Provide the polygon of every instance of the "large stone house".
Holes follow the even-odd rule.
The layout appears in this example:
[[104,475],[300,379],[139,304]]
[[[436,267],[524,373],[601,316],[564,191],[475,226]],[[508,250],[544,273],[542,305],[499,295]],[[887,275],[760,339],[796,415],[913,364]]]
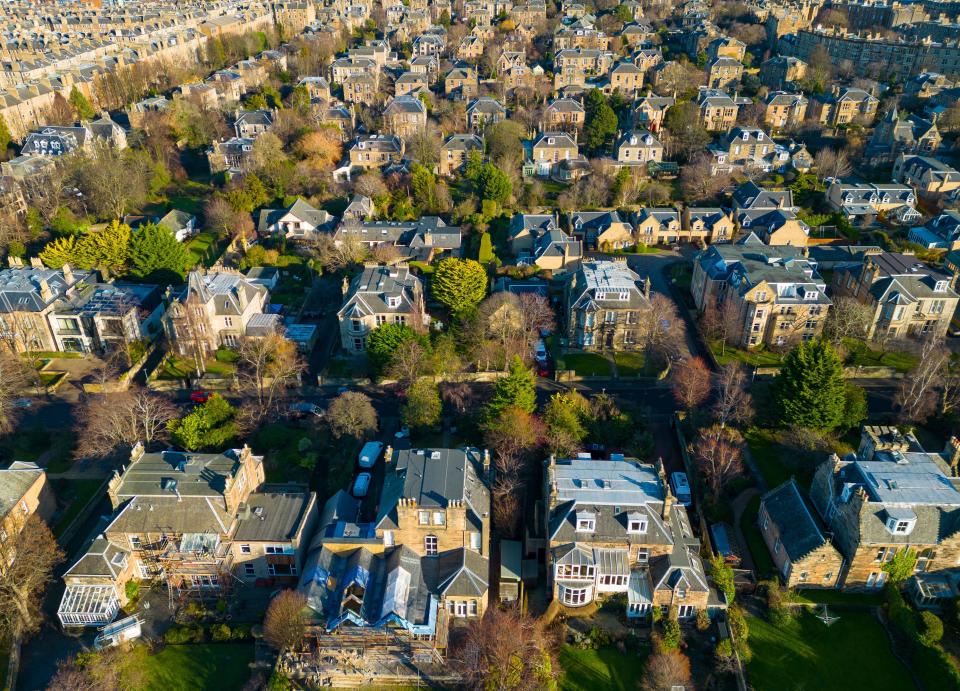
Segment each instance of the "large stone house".
[[660,140],[651,131],[643,129],[625,131],[617,140],[615,146],[615,167],[647,167],[652,162],[663,162],[664,147]]
[[383,116],[386,127],[389,132],[404,139],[408,139],[419,132],[423,132],[426,126],[427,116],[426,106],[422,100],[413,94],[399,96],[388,103],[383,112]]
[[636,350],[642,341],[641,335],[650,307],[651,291],[649,278],[642,279],[622,261],[597,261],[583,262],[579,269],[570,276],[565,285],[565,328],[570,347],[589,351],[602,350]]
[[403,140],[398,136],[391,134],[361,134],[349,148],[348,159],[341,167],[334,171],[334,177],[349,181],[353,175],[369,169],[384,169],[396,164],[400,164],[403,158],[405,148]]
[[623,219],[618,211],[593,211],[585,212],[577,211],[570,214],[569,220],[571,233],[583,243],[585,247],[593,249],[605,248],[610,249],[621,249],[632,246],[636,242],[633,227],[629,221]]
[[751,181],[743,184],[733,192],[733,211],[735,220],[743,232],[754,235],[766,244],[773,245],[789,245],[797,247],[804,247],[808,244],[810,229],[797,215],[798,208],[794,204],[791,190],[771,190],[760,187]]
[[909,241],[930,249],[944,249],[951,252],[960,249],[960,211],[946,210],[923,226],[911,227],[908,236]]
[[708,70],[708,79],[707,83],[709,88],[723,90],[725,91],[734,89],[739,83],[743,73],[743,65],[738,59],[730,57],[723,56],[718,58],[711,63]]
[[921,215],[914,207],[916,200],[916,194],[912,188],[903,184],[885,184],[845,182],[836,178],[825,191],[825,199],[831,207],[840,212],[853,223],[868,224],[874,221],[882,213],[889,219],[905,225],[913,223],[921,219]]
[[804,256],[802,249],[785,246],[768,246],[751,236],[735,244],[719,244],[710,246],[696,257],[691,284],[691,291],[698,312],[723,308],[724,304],[729,303],[728,341],[740,347],[755,348],[762,344],[771,347],[786,347],[798,340],[810,340],[820,333],[832,301],[826,294],[826,285],[817,272],[815,265]]
[[164,325],[168,340],[174,350],[180,354],[204,357],[215,351],[219,346],[236,347],[248,331],[251,320],[264,313],[268,304],[269,291],[262,285],[253,283],[240,274],[223,271],[205,273],[200,271],[190,271],[185,288],[171,298],[164,319]]
[[806,97],[798,93],[790,93],[782,91],[771,92],[762,102],[764,111],[764,123],[770,127],[771,131],[779,131],[793,129],[799,127],[804,122],[809,101]]
[[835,87],[829,94],[815,95],[812,99],[810,105],[810,115],[814,120],[822,125],[833,127],[851,124],[857,122],[870,125],[876,117],[879,101],[876,97],[861,89],[849,87]]
[[263,237],[281,237],[291,240],[308,240],[315,239],[320,233],[332,231],[335,218],[325,211],[316,209],[300,197],[289,207],[281,209],[264,209],[259,212],[257,230],[258,234]]
[[728,173],[740,170],[757,170],[767,172],[780,169],[789,162],[790,156],[786,149],[777,143],[760,128],[736,126],[722,136],[717,144],[710,146],[709,149],[713,157],[713,174]]
[[736,226],[733,220],[726,211],[720,208],[702,207],[684,207],[681,216],[681,232],[680,239],[687,242],[697,242],[701,244],[710,244],[716,242],[724,243],[732,241],[736,231]]
[[635,459],[615,458],[598,460],[586,458],[557,459],[551,455],[546,468],[543,505],[546,530],[546,568],[550,595],[564,607],[572,610],[617,595],[626,595],[626,615],[631,618],[648,617],[653,608],[660,608],[664,616],[675,606],[675,616],[682,619],[694,618],[699,611],[724,606],[707,581],[699,554],[699,541],[693,535],[685,508],[677,503],[667,484],[662,465],[643,464]]
[[438,174],[446,176],[451,176],[462,171],[470,153],[476,151],[483,155],[484,145],[482,138],[475,134],[453,134],[448,137],[441,147],[438,168]]
[[643,207],[637,213],[635,219],[635,227],[636,237],[639,242],[649,246],[661,244],[672,244],[678,241],[681,235],[681,223],[680,214],[675,208],[667,207],[660,208],[654,207]]
[[558,173],[563,162],[575,162],[581,160],[578,145],[575,137],[563,132],[545,132],[538,136],[531,146],[531,159],[536,175],[546,177]]
[[936,158],[914,155],[900,154],[895,161],[892,176],[894,181],[909,185],[915,190],[918,196],[932,200],[942,199],[946,197],[955,198],[960,188],[960,172]]
[[372,331],[382,325],[389,323],[407,324],[415,329],[421,329],[428,324],[429,318],[425,311],[423,289],[419,278],[413,274],[407,266],[382,266],[369,264],[350,282],[344,281],[344,302],[338,313],[342,348],[350,353],[361,353],[365,351],[367,338]]
[[960,444],[952,437],[943,453],[926,452],[913,436],[901,434],[895,427],[864,427],[858,451],[842,459],[834,454],[816,468],[810,490],[811,500],[846,562],[843,589],[874,590],[881,589],[889,577],[884,568],[900,550],[913,549],[917,556],[915,571],[920,574],[955,568],[960,557],[960,492],[954,484]]
[[795,480],[791,479],[762,495],[757,521],[759,528],[775,566],[786,586],[792,588],[836,588],[842,573],[843,558],[824,533],[819,521],[808,506]]
[[0,554],[6,557],[2,545],[11,536],[19,533],[31,516],[35,515],[44,520],[48,520],[52,517],[55,507],[54,497],[44,470],[32,462],[14,461],[4,469],[0,469],[0,544]]
[[562,130],[567,131],[573,128],[580,128],[585,122],[585,109],[581,101],[573,98],[558,98],[549,104],[544,110],[542,129],[548,130]]
[[922,156],[934,154],[942,144],[942,138],[935,120],[929,120],[912,113],[904,119],[900,120],[897,108],[893,106],[876,127],[864,154],[868,164],[876,166],[893,163],[901,155],[917,154]]
[[487,125],[495,124],[506,118],[507,111],[501,103],[490,97],[484,96],[476,99],[471,102],[466,111],[466,122],[467,128],[476,132],[482,132]]
[[633,106],[633,112],[636,126],[645,128],[654,133],[660,130],[667,111],[675,104],[675,98],[666,96],[656,96],[648,92],[645,96],[640,97]]
[[550,215],[516,214],[511,221],[508,236],[511,251],[518,259],[518,263],[531,263],[539,267],[559,273],[577,269],[583,256],[582,242],[561,230],[556,217]]
[[700,89],[698,97],[698,105],[702,125],[710,132],[727,132],[735,126],[740,106],[739,102],[722,91],[709,89]]
[[951,276],[945,271],[927,266],[912,255],[885,252],[860,256],[857,260],[835,267],[832,285],[834,295],[854,298],[871,309],[871,320],[866,338],[877,339],[936,336],[941,337],[945,335],[960,300],[960,296],[951,286]]

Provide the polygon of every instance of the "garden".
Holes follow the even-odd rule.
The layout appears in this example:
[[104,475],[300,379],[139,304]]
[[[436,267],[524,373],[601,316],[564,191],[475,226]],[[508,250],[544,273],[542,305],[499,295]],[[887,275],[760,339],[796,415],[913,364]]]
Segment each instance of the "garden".
[[625,654],[612,645],[594,649],[583,649],[570,645],[564,645],[559,652],[559,661],[562,671],[558,684],[560,691],[633,691],[636,687],[636,681],[642,674],[642,658]]
[[[156,379],[168,381],[188,379],[196,375],[196,364],[192,358],[170,353],[163,361],[154,375]],[[236,362],[239,356],[235,351],[221,347],[214,354],[213,358],[207,358],[204,363],[204,375],[220,378],[231,378],[236,372]]]

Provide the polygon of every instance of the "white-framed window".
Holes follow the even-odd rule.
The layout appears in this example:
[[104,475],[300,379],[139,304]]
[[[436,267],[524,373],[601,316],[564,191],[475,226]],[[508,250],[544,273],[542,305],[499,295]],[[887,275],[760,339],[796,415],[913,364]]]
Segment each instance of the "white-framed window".
[[146,564],[142,562],[137,562],[139,578],[144,579],[149,579],[151,575],[149,568]]
[[576,530],[579,532],[593,532],[595,529],[595,520],[592,516],[590,517],[578,518]]
[[477,532],[470,532],[470,548],[475,551],[481,551],[481,533]]
[[689,618],[695,615],[696,609],[693,605],[680,605],[678,608],[678,618],[684,619]]
[[281,545],[267,545],[264,549],[265,553],[274,555],[285,554],[293,554],[292,550],[289,546]]
[[637,552],[637,562],[641,564],[646,564],[649,560],[649,548],[639,548]]
[[445,516],[444,512],[433,512],[433,525],[440,526],[445,525]]
[[468,606],[466,601],[454,601],[454,612],[455,616],[460,617],[467,617]]
[[775,542],[774,547],[774,553],[779,554],[781,550],[781,542],[779,537],[778,537]]
[[589,588],[571,588],[561,587],[561,602],[564,604],[574,606],[579,606],[584,604],[588,601],[589,595]]
[[384,545],[388,547],[393,546],[394,542],[393,531],[385,530],[383,536]]
[[638,517],[636,518],[630,518],[628,522],[628,532],[635,533],[646,533],[647,529],[647,522],[646,518]]
[[418,511],[418,523],[421,525],[429,525],[429,511]]
[[478,612],[478,603],[476,599],[471,599],[468,604],[468,610],[469,616],[477,616]]
[[224,325],[227,327],[232,327],[233,325],[233,318],[229,316],[225,316],[227,317],[224,317]]
[[132,550],[141,550],[142,546],[141,540],[139,536],[134,535],[130,537],[130,542]]
[[244,563],[244,575],[250,577],[255,575],[255,567],[253,563]]
[[438,552],[438,540],[437,536],[433,535],[427,535],[424,540],[425,549],[425,553],[429,556],[436,555]]
[[268,573],[272,576],[294,576],[298,575],[296,564],[268,564]]

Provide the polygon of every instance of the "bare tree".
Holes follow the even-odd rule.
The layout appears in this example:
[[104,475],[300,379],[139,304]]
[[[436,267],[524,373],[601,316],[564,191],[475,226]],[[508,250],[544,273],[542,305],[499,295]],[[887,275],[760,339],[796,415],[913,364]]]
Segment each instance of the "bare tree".
[[849,157],[846,151],[842,150],[838,151],[829,147],[824,147],[814,156],[814,165],[821,180],[829,178],[841,178],[849,175],[852,171],[852,165]]
[[742,364],[733,362],[723,367],[717,380],[716,395],[716,401],[713,408],[713,412],[719,425],[724,428],[728,423],[745,424],[751,420],[754,413],[752,397],[749,391],[749,380],[746,369]]
[[518,607],[503,608],[491,607],[482,618],[471,619],[461,640],[455,642],[452,658],[465,680],[468,689],[509,689],[513,691],[532,691],[551,687],[557,666],[553,658],[554,638],[541,619],[522,614]]
[[691,688],[692,680],[690,662],[686,655],[679,650],[671,649],[662,646],[648,658],[641,686],[642,691],[668,691],[679,688]]
[[902,382],[895,399],[901,421],[909,423],[923,423],[934,413],[938,403],[938,390],[949,363],[951,353],[943,345],[942,340],[935,338],[928,338],[921,343],[917,365]]
[[725,352],[726,345],[736,345],[740,337],[742,324],[739,310],[732,300],[725,300],[719,305],[712,301],[707,304],[701,317],[701,327],[707,338],[720,342],[722,356]]
[[664,358],[676,354],[685,339],[685,325],[679,314],[675,303],[668,296],[655,292],[649,300],[650,308],[641,318],[638,325],[639,329],[637,341],[647,352]]
[[714,500],[718,499],[724,484],[733,477],[741,473],[743,468],[742,451],[743,437],[735,428],[714,425],[702,430],[696,441],[690,445],[689,451],[696,461],[699,469],[706,479]]
[[334,398],[329,405],[326,411],[325,417],[334,437],[350,436],[359,439],[365,434],[375,432],[378,426],[378,420],[376,412],[369,397],[362,393],[347,391]]
[[835,347],[839,347],[844,339],[865,340],[873,317],[873,311],[869,305],[864,304],[852,297],[841,296],[834,299],[824,324],[824,335]]
[[263,626],[264,639],[273,647],[281,652],[289,649],[299,643],[303,638],[306,628],[306,621],[302,611],[306,605],[306,599],[303,594],[295,590],[283,590],[272,599],[266,613]]
[[5,539],[0,540],[0,583],[0,633],[5,637],[28,637],[38,631],[44,616],[42,606],[44,591],[53,578],[53,568],[64,559],[64,554],[46,524],[35,513],[27,516],[15,509],[8,516],[4,526]]
[[30,368],[28,363],[11,351],[4,349],[0,349],[0,435],[12,433],[20,417],[20,409],[16,404],[16,399],[23,394],[36,379],[36,372]]
[[278,330],[261,337],[246,337],[241,340],[238,352],[237,371],[241,390],[252,396],[255,404],[255,422],[259,422],[274,412],[284,389],[300,382],[300,377],[306,366],[294,342],[288,339]]
[[107,455],[114,451],[130,448],[139,441],[148,446],[166,437],[168,421],[178,418],[178,410],[167,398],[138,387],[119,393],[91,397],[83,406],[79,415],[78,443],[77,452],[78,456],[98,456]]
[[417,339],[412,338],[403,341],[397,346],[391,356],[386,372],[388,377],[396,380],[405,388],[410,386],[423,375],[428,364],[426,347]]
[[691,357],[675,363],[671,371],[671,387],[675,401],[686,410],[691,411],[704,403],[709,396],[711,387],[711,375],[710,370],[705,361],[699,357]]
[[367,246],[358,239],[346,236],[336,241],[328,234],[320,234],[310,241],[309,248],[310,252],[322,266],[325,270],[335,272],[350,266],[363,262],[367,257],[369,253]]
[[142,202],[146,195],[146,181],[149,177],[149,172],[142,169],[137,160],[108,144],[95,144],[89,155],[78,156],[72,159],[73,165],[72,174],[77,186],[100,217],[107,219],[121,219],[128,210]]
[[461,415],[476,407],[478,397],[475,388],[471,385],[465,382],[458,382],[456,383],[448,383],[441,387],[441,397],[443,401]]

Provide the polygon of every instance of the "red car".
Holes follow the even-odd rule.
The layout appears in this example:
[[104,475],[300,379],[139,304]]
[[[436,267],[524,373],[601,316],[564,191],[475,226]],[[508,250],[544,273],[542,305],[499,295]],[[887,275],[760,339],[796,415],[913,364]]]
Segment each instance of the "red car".
[[190,397],[191,402],[195,404],[205,404],[209,399],[211,395],[208,391],[199,390],[191,392]]

